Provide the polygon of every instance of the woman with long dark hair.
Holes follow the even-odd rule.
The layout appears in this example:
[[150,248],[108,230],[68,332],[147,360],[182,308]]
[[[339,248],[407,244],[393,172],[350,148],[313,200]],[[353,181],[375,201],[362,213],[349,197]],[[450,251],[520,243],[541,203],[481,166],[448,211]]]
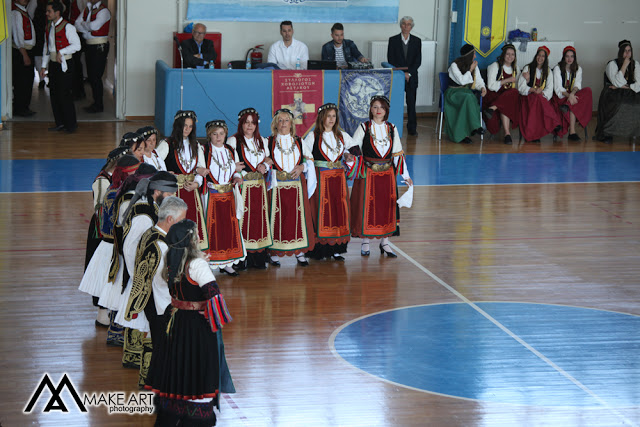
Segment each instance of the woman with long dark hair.
[[578,64],[576,51],[573,46],[566,46],[563,51],[563,58],[553,70],[554,92],[552,99],[552,104],[556,110],[561,119],[562,128],[556,132],[557,136],[562,137],[569,131],[568,140],[573,141],[581,141],[580,137],[576,133],[575,126],[577,121],[585,129],[592,116],[592,92],[590,88],[582,86],[582,68]]
[[483,100],[483,106],[487,130],[492,134],[498,134],[501,125],[504,132],[504,144],[512,144],[512,138],[510,134],[511,127],[517,128],[519,124],[519,93],[517,87],[517,79],[518,73],[516,51],[514,45],[510,44],[503,45],[502,52],[495,63],[490,64],[487,70],[487,93]]
[[216,425],[214,406],[220,408],[220,393],[235,393],[225,354],[221,328],[232,320],[215,278],[204,255],[199,249],[199,239],[197,225],[192,221],[185,219],[171,226],[165,240],[167,244],[165,276],[172,301],[164,313],[168,319],[164,334],[157,339],[154,335],[152,358],[145,388],[153,390],[156,394],[154,401],[157,417],[156,426],[196,425],[209,426]]
[[405,166],[403,149],[397,129],[393,124],[387,121],[389,115],[390,101],[386,96],[376,95],[370,101],[370,120],[359,125],[348,147],[349,151],[356,156],[348,172],[348,176],[355,179],[350,199],[351,216],[350,223],[352,236],[362,238],[361,249],[361,256],[370,256],[369,239],[381,239],[379,246],[381,255],[393,258],[397,257],[389,245],[389,236],[399,235],[399,209],[397,205],[397,188],[396,175],[400,174],[409,186],[414,185]]
[[163,159],[168,171],[178,175],[178,188],[177,197],[181,198],[188,205],[187,218],[195,222],[198,227],[198,235],[200,239],[200,248],[204,250],[208,249],[208,239],[204,215],[204,211],[198,189],[204,182],[203,177],[196,173],[196,169],[200,167],[205,168],[204,149],[198,142],[196,138],[196,127],[197,117],[194,111],[188,110],[180,110],[175,114],[172,132],[170,136],[160,141],[156,149],[159,157]]
[[556,127],[560,126],[560,118],[550,102],[553,94],[553,74],[548,64],[548,57],[551,51],[545,46],[540,46],[532,62],[524,67],[518,79],[518,88],[520,95],[520,118],[519,123],[522,134],[526,141],[539,142],[540,138],[552,132]]
[[247,258],[240,268],[251,267],[264,270],[268,261],[268,254],[267,250],[273,242],[269,220],[268,203],[266,187],[266,175],[272,164],[267,139],[260,135],[258,112],[253,108],[245,108],[238,113],[238,125],[237,132],[226,141],[235,151],[235,159],[242,167],[240,172],[243,176],[242,197],[245,208],[243,217],[239,220],[247,254]]
[[449,78],[449,87],[445,93],[444,105],[445,129],[448,136],[453,142],[472,143],[470,136],[482,132],[479,103],[476,94],[478,90],[483,98],[487,92],[477,63],[475,50],[472,45],[466,44],[460,50],[461,55],[451,65],[448,70]]
[[347,187],[347,180],[342,160],[352,160],[353,156],[346,150],[346,146],[351,144],[351,136],[340,129],[340,120],[338,116],[338,108],[336,104],[328,103],[318,108],[315,129],[303,140],[303,150],[306,157],[313,160],[316,170],[318,185],[310,200],[311,214],[316,235],[316,246],[308,256],[314,259],[332,258],[337,261],[344,261],[342,254],[347,253],[347,244],[351,238],[351,229],[349,225],[349,193]]
[[618,45],[618,54],[617,58],[608,62],[605,73],[605,83],[599,99],[598,112],[598,122],[596,130],[596,139],[611,144],[614,136],[631,137],[640,136],[640,85],[640,63],[634,59],[632,46],[630,40],[621,40]]

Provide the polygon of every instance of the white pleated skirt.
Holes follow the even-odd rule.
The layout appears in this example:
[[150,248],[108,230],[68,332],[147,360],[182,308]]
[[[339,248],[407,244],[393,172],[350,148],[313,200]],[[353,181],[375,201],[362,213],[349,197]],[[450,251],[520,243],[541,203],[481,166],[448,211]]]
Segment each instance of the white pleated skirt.
[[104,241],[101,241],[90,261],[84,274],[78,289],[95,297],[99,297],[104,290],[104,286],[107,282],[113,248],[113,243],[108,243]]

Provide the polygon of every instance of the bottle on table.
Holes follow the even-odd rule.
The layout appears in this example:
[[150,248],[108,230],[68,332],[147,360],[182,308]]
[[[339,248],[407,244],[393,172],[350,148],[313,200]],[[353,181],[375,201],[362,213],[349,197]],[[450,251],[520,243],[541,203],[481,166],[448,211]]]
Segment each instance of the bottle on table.
[[300,58],[297,58],[296,63],[296,70],[300,70],[301,68]]

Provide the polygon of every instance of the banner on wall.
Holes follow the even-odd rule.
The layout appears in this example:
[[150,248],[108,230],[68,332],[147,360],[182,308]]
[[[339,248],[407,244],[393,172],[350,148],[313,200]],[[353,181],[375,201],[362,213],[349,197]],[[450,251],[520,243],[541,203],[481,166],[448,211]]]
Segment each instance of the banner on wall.
[[5,3],[4,1],[0,3],[0,43],[4,42],[8,37],[8,31],[9,31],[7,18],[6,7]]
[[375,95],[383,95],[391,99],[392,81],[392,69],[383,69],[381,70],[341,70],[339,101],[339,108],[340,124],[344,131],[352,135],[359,124],[369,119],[369,108],[371,98]]
[[477,52],[485,58],[498,47],[502,44],[506,37],[507,16],[508,6],[508,0],[467,0],[466,4],[464,41],[474,46]]
[[304,137],[309,130],[314,126],[317,115],[317,110],[324,102],[324,71],[277,70],[272,71],[273,81],[273,93],[272,98],[273,102],[272,115],[279,109],[285,108],[291,110],[294,115],[294,123],[296,127],[296,135]]
[[196,21],[233,21],[256,22],[280,22],[288,19],[294,23],[301,22],[330,23],[340,22],[345,23],[398,23],[399,0],[188,0],[187,20]]

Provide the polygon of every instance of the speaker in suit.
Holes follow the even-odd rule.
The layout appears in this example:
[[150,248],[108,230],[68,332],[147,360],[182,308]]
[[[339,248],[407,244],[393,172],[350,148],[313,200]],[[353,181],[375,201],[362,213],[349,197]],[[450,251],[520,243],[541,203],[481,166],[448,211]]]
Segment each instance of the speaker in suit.
[[[387,61],[395,67],[400,68],[406,67],[405,74],[406,81],[405,86],[407,110],[408,119],[407,126],[408,133],[413,136],[417,135],[416,102],[416,96],[418,84],[418,69],[421,64],[421,51],[422,47],[421,40],[417,37],[409,34],[414,25],[412,17],[405,17],[401,19],[400,26],[403,32],[389,38],[387,56]],[[408,43],[404,42],[408,36]]]

